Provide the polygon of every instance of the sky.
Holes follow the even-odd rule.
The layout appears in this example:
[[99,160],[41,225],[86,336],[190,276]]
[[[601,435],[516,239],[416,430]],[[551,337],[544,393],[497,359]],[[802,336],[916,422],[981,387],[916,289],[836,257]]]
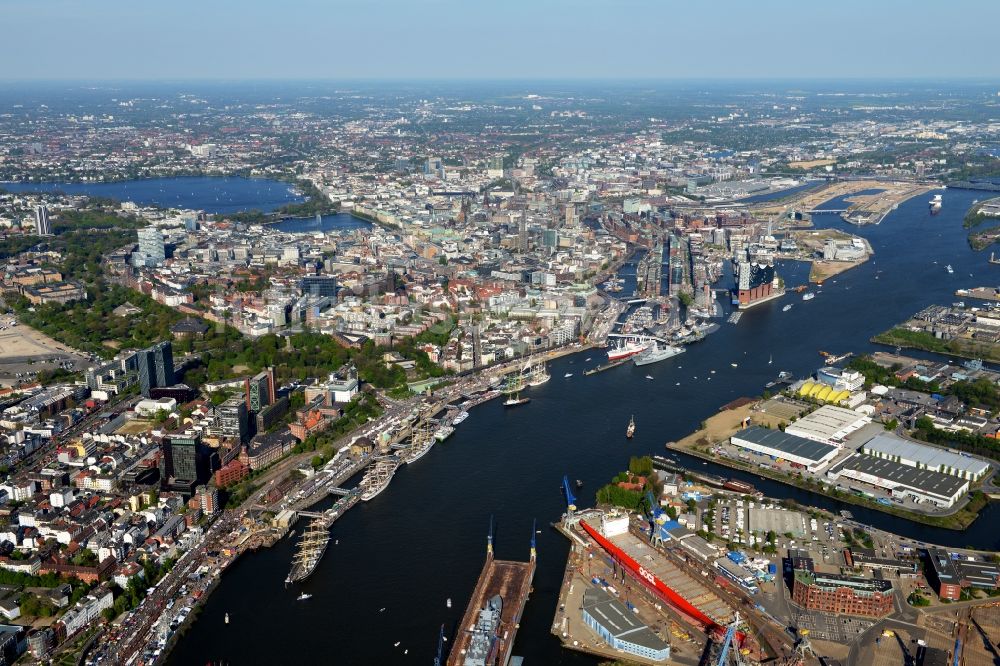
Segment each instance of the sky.
[[352,80],[469,79],[946,79],[957,78],[1000,79],[1000,57],[996,45],[996,29],[1000,22],[1000,2],[993,0],[440,0],[0,0],[0,80],[308,79]]

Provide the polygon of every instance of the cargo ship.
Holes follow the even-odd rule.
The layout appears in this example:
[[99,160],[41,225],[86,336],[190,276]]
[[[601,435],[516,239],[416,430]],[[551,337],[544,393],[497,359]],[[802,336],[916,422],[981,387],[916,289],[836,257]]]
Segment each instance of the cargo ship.
[[399,465],[398,461],[394,459],[388,460],[379,460],[368,470],[360,483],[362,490],[361,501],[369,501],[386,489],[391,481],[394,474]]
[[329,539],[329,534],[321,519],[313,519],[303,534],[299,543],[299,550],[293,560],[292,567],[286,579],[286,584],[303,580],[313,573],[326,550]]
[[634,365],[639,366],[655,363],[680,354],[686,350],[682,347],[667,345],[661,346],[655,342],[654,345],[634,357]]
[[609,347],[607,353],[609,361],[613,361],[622,360],[634,356],[643,352],[649,347],[648,343],[639,340],[625,339],[620,339],[614,347]]

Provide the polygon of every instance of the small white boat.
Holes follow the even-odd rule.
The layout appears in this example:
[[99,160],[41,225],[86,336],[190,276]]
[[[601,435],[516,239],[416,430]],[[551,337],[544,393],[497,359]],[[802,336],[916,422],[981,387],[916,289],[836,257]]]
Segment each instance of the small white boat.
[[654,379],[651,375],[647,375],[644,377],[648,380],[652,380]]
[[226,614],[225,612],[224,620],[225,624],[229,624],[230,621],[228,611]]
[[387,609],[384,607],[382,608],[381,608],[379,612],[380,612],[380,613],[385,611]]
[[451,608],[452,607],[452,603],[451,598],[448,598],[446,602],[446,606],[447,608]]
[[675,386],[676,384],[676,386],[680,386],[680,382],[676,382]]
[[730,365],[735,368],[739,366],[738,365],[737,363],[731,363]]
[[573,373],[565,373],[564,376],[564,378],[569,378],[573,376]]
[[297,597],[297,601],[301,601],[306,600],[312,598],[312,595],[308,593],[302,593]]
[[782,309],[783,312],[787,312],[788,311],[792,308],[792,304],[786,304]]
[[585,362],[587,362],[591,361],[591,357],[587,357],[585,360]]
[[394,643],[394,647],[398,647],[399,646],[401,642],[400,641],[396,641],[398,642]]
[[768,365],[774,364],[773,363],[773,355],[770,355],[769,358]]

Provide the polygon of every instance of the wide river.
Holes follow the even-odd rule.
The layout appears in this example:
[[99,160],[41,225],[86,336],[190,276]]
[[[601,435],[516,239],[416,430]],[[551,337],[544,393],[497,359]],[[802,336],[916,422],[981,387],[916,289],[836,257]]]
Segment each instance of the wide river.
[[[514,649],[529,664],[594,664],[594,659],[561,649],[549,632],[568,548],[566,540],[547,526],[565,510],[560,484],[563,475],[584,481],[578,504],[592,505],[596,488],[626,466],[629,455],[662,453],[665,442],[683,437],[724,404],[740,396],[758,395],[780,369],[802,376],[822,365],[818,350],[866,352],[875,348],[867,339],[931,303],[952,303],[955,288],[995,284],[997,268],[969,249],[960,220],[979,192],[948,190],[939,216],[929,216],[926,195],[903,204],[879,226],[854,229],[831,215],[817,217],[817,223],[860,233],[874,245],[875,259],[821,286],[815,299],[804,303],[796,293],[746,312],[736,326],[721,321],[721,330],[677,357],[642,369],[629,365],[586,378],[581,371],[604,360],[599,349],[553,361],[550,382],[530,390],[531,403],[511,411],[495,401],[476,408],[453,436],[412,466],[401,467],[389,488],[373,501],[355,507],[333,526],[331,544],[316,573],[302,585],[283,587],[295,545],[290,538],[271,549],[243,556],[226,574],[191,630],[179,640],[170,664],[200,664],[221,660],[229,664],[335,663],[340,664],[432,663],[440,624],[452,636],[483,564],[489,517],[495,515],[498,558],[527,559],[532,518],[538,518],[538,569]],[[752,477],[751,481],[769,495],[834,509],[849,508],[857,519],[922,540],[987,549],[1000,549],[999,508],[994,502],[966,533],[933,529]],[[808,265],[791,263],[779,269],[790,287],[807,280]],[[638,424],[634,440],[626,441],[623,432],[631,414]],[[710,464],[700,469],[728,476],[741,475]],[[314,595],[306,602],[294,600],[301,590]]]

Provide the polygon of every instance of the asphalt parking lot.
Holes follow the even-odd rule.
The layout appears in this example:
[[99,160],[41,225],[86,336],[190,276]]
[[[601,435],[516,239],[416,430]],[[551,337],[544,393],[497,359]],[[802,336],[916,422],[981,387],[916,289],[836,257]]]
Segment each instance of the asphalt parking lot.
[[810,638],[834,642],[846,645],[857,640],[861,634],[873,625],[874,621],[858,618],[850,617],[828,613],[800,611],[796,617],[795,624],[799,631],[808,630]]

